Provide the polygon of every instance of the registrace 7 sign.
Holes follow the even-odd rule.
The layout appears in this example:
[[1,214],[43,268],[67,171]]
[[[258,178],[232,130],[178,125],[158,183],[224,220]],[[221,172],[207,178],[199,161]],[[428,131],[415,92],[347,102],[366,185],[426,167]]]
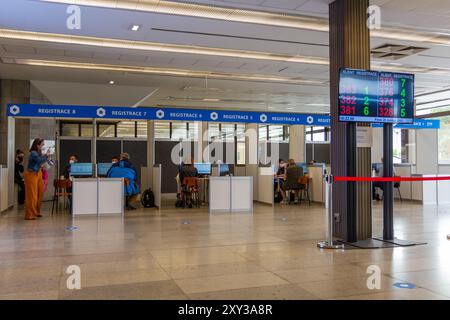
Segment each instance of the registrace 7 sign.
[[350,122],[368,122],[391,123],[413,123],[414,119],[414,75],[410,74],[350,69],[340,69],[339,94],[339,121]]

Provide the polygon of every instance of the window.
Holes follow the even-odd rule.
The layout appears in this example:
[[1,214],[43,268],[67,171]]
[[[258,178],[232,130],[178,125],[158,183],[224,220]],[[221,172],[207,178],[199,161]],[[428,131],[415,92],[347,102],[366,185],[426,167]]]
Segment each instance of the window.
[[208,123],[208,141],[212,141],[216,139],[220,139],[220,124],[218,123]]
[[106,138],[107,137],[114,137],[116,136],[115,131],[115,125],[114,123],[110,124],[111,123],[102,124],[104,123],[99,123],[98,126],[98,137]]
[[245,124],[237,124],[236,127],[236,140],[239,142],[245,142]]
[[189,122],[188,124],[187,122],[188,128],[187,136],[188,134],[188,140],[198,141],[199,131],[199,127],[198,122]]
[[117,137],[127,138],[131,137],[135,137],[135,135],[136,125],[134,121],[119,121],[121,122],[117,123]]
[[393,163],[402,163],[402,130],[400,129],[394,129],[393,132]]
[[155,139],[170,139],[170,122],[166,121],[155,121],[154,124],[154,129]]
[[61,122],[61,128],[60,133],[61,131],[61,136],[67,136],[78,137],[79,135],[79,124],[77,123],[69,123]]
[[441,121],[440,125],[441,125],[440,129],[438,131],[438,162],[442,164],[450,164],[450,116],[445,116],[438,119]]
[[239,165],[245,165],[246,161],[245,160],[245,142],[237,142],[236,145],[236,164]]
[[258,128],[258,139],[260,142],[269,140],[268,139],[268,125],[260,125]]
[[258,137],[260,142],[268,141],[277,142],[288,142],[289,140],[289,126],[285,125],[260,125],[259,128],[259,137]]
[[221,137],[221,140],[226,141],[234,141],[235,133],[235,124],[229,123],[224,123],[222,124],[221,125],[221,129],[220,133]]
[[148,125],[147,121],[137,121],[136,124],[136,137],[139,138],[147,138],[148,129]]
[[171,140],[179,141],[180,140],[186,140],[188,135],[187,132],[187,123],[185,122],[175,121],[170,124],[172,124],[171,131]]
[[284,129],[283,131],[284,126],[282,125],[270,125],[268,126],[269,134],[269,140],[272,141],[283,141],[284,139]]
[[320,127],[316,126],[314,127],[310,126],[312,127],[306,127],[305,134],[305,138],[306,142],[329,142],[330,140],[330,129],[327,127]]

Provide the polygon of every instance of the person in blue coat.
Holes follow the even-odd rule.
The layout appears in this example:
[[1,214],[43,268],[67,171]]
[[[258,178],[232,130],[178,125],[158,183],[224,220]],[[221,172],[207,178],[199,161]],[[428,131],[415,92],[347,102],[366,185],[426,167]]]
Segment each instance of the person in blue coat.
[[112,165],[110,169],[108,170],[107,175],[108,178],[122,178],[127,179],[129,183],[124,186],[124,191],[126,198],[126,208],[132,209],[128,203],[129,197],[140,193],[139,187],[137,183],[137,172],[135,167],[130,161],[130,157],[128,153],[122,153],[121,158],[119,162]]

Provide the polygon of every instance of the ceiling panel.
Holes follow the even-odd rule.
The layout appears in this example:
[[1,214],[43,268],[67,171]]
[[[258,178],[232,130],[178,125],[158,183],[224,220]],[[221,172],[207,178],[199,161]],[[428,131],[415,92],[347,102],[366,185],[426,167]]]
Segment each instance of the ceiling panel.
[[34,54],[36,53],[35,49],[31,46],[21,46],[7,45],[3,45],[4,50],[9,53],[23,53]]

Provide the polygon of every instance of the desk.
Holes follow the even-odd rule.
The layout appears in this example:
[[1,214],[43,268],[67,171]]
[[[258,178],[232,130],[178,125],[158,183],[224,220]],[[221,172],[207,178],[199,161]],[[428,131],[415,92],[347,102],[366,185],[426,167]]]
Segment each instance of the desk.
[[124,180],[121,178],[74,178],[72,185],[72,215],[86,215],[93,214],[98,215],[109,214],[124,213]]
[[210,213],[217,212],[251,212],[253,209],[253,177],[249,176],[241,176],[237,177],[233,176],[226,176],[222,177],[209,177],[209,203]]

